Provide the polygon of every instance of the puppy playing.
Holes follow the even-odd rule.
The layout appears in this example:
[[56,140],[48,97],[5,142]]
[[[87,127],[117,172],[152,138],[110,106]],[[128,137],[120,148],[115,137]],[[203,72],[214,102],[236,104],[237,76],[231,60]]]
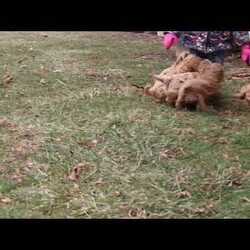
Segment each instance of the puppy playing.
[[154,75],[155,82],[154,86],[151,87],[147,86],[145,88],[145,93],[148,95],[152,96],[157,100],[162,103],[162,102],[166,102],[169,104],[174,106],[175,102],[177,98],[179,89],[182,85],[182,84],[188,80],[198,77],[198,73],[196,72],[185,72],[187,73],[183,73],[172,75]]
[[201,58],[191,54],[190,55],[188,51],[184,51],[182,52],[181,52],[176,60],[172,66],[168,68],[161,72],[159,76],[166,75],[171,75],[189,72],[196,72],[201,61],[205,60]]
[[246,100],[249,106],[250,104],[250,84],[246,84],[248,85],[243,86],[238,93],[234,94],[233,97],[243,100]]
[[[164,102],[166,101],[172,103],[172,101],[167,101],[166,98],[168,97],[166,94],[166,89],[169,85],[172,80],[175,79],[173,85],[177,86],[178,78],[179,77],[179,79],[186,79],[184,80],[179,80],[182,82],[187,80],[187,76],[190,76],[190,72],[194,72],[198,70],[199,65],[203,59],[200,58],[194,55],[190,55],[188,52],[184,51],[179,56],[175,62],[172,66],[164,70],[161,74],[157,75],[154,75],[154,85],[150,86],[150,85],[145,86],[144,91],[146,94],[152,96],[160,102]],[[181,76],[177,76],[180,75],[184,73],[189,73],[186,75]],[[169,100],[173,100],[170,96],[173,94],[169,94]]]
[[177,110],[188,106],[191,107],[195,107],[196,110],[201,111],[208,109],[208,102],[214,99],[214,100],[219,99],[220,95],[220,83],[224,77],[224,71],[223,66],[217,63],[213,63],[208,60],[203,60],[200,64],[198,69],[199,75],[196,79],[192,79],[184,83],[181,87],[179,91],[175,106]]

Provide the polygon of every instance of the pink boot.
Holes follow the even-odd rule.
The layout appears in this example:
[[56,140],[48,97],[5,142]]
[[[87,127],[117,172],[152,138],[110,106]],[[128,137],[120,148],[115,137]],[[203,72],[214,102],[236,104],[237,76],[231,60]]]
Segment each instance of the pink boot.
[[244,45],[242,46],[242,50],[241,57],[242,61],[246,62],[249,66],[250,64],[250,44],[246,44],[248,45]]
[[171,48],[172,46],[177,44],[178,40],[177,36],[174,36],[176,35],[169,33],[171,34],[166,34],[164,37],[164,47],[167,49]]

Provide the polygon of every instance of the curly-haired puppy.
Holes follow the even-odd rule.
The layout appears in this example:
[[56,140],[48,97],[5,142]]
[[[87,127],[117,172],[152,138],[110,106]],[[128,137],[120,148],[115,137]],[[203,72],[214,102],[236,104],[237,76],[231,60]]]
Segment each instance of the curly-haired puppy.
[[208,104],[211,100],[219,99],[220,95],[220,83],[224,77],[224,69],[222,65],[217,63],[213,63],[208,60],[203,60],[200,64],[198,69],[199,75],[196,79],[193,79],[185,82],[181,87],[179,91],[178,96],[175,107],[179,109],[186,107],[190,107],[190,109],[195,109],[199,111],[207,110]]
[[145,86],[144,91],[147,95],[153,96],[154,98],[160,102],[165,102],[167,97],[166,92],[166,87],[168,87],[170,83],[175,78],[174,82],[179,82],[177,81],[183,82],[184,80],[180,80],[183,79],[188,80],[185,77],[190,76],[190,73],[185,76],[177,76],[180,74],[191,72],[196,72],[198,68],[199,65],[203,59],[200,58],[194,55],[190,55],[188,52],[184,51],[185,52],[181,53],[175,62],[172,66],[164,70],[161,74],[157,75],[154,75],[154,85],[150,86],[150,85]]
[[153,87],[149,87],[149,86],[145,87],[145,93],[152,96],[157,100],[160,102],[166,102],[169,104],[174,106],[175,102],[177,98],[179,89],[182,85],[182,84],[188,80],[198,77],[198,72],[185,72],[187,73],[183,73],[172,75],[162,75],[160,76],[154,75],[155,83]]
[[172,66],[162,71],[159,76],[166,75],[170,75],[183,73],[190,72],[196,72],[199,65],[201,61],[205,60],[188,52],[189,51],[182,51],[184,52],[180,53],[178,57]]
[[248,85],[243,86],[238,93],[234,94],[233,97],[243,100],[246,100],[249,105],[250,105],[250,84],[246,84]]

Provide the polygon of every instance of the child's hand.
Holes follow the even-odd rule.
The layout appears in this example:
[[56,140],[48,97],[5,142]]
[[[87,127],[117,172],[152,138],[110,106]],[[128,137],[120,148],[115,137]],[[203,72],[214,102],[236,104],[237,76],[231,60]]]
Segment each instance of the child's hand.
[[246,44],[248,45],[243,45],[242,48],[241,57],[242,61],[246,62],[249,66],[250,64],[250,44]]
[[171,48],[172,46],[177,44],[178,40],[177,36],[176,36],[173,34],[166,34],[164,37],[164,47],[167,49]]

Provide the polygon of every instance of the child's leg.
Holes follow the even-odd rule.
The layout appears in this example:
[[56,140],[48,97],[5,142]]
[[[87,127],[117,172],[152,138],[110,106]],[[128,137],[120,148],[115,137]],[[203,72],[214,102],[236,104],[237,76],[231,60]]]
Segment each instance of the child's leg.
[[197,56],[201,58],[206,59],[207,57],[208,56],[204,53],[195,49],[189,49],[189,53]]
[[207,55],[207,59],[214,63],[220,63],[222,66],[224,62],[225,55],[224,51],[217,51],[212,53],[211,53]]

